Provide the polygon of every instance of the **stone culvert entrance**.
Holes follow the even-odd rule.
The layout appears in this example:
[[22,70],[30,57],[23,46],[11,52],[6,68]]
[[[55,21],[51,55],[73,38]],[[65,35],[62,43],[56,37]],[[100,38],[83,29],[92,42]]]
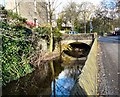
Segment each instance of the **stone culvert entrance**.
[[90,46],[84,43],[76,42],[72,43],[70,43],[65,50],[63,50],[64,53],[72,57],[78,58],[85,57],[87,56],[91,48]]

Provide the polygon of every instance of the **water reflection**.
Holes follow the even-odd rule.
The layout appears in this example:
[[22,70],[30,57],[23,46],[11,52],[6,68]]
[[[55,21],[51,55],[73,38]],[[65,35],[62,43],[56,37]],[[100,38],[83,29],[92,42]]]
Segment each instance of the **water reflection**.
[[16,81],[13,81],[10,83],[6,85],[8,86],[4,87],[3,88],[3,96],[6,95],[31,95],[38,96],[42,95],[55,96],[60,96],[60,95],[64,96],[69,96],[70,92],[74,85],[77,80],[78,75],[81,73],[81,70],[83,66],[83,64],[81,65],[79,61],[75,62],[75,60],[69,61],[73,64],[65,64],[65,66],[63,61],[61,64],[59,58],[55,60],[48,63],[42,65],[31,74],[28,75]]
[[52,97],[55,95],[56,96],[61,96],[59,95],[65,96],[69,96],[72,88],[73,88],[74,85],[77,79],[77,77],[81,72],[81,70],[78,65],[77,68],[67,68],[63,70],[65,71],[63,71],[59,74],[58,78],[54,79],[56,80],[52,82],[52,88],[53,92],[52,93]]
[[6,85],[8,86],[4,87],[3,88],[3,95],[36,95],[34,96],[41,95],[51,95],[52,90],[51,88],[51,84],[53,79],[51,78],[52,74],[51,68],[49,64],[46,64],[42,65],[31,74],[28,75],[16,81],[13,81],[10,83]]

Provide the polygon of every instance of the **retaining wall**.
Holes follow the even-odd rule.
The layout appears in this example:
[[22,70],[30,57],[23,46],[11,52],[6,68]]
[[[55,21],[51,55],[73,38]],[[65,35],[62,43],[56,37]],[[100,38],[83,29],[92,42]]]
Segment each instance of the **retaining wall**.
[[71,95],[77,96],[80,95],[84,95],[82,96],[89,95],[96,96],[97,94],[97,75],[98,71],[97,67],[98,69],[97,62],[97,39],[95,39],[90,51],[89,55],[88,56],[84,66],[79,77],[78,78],[78,79],[72,91]]

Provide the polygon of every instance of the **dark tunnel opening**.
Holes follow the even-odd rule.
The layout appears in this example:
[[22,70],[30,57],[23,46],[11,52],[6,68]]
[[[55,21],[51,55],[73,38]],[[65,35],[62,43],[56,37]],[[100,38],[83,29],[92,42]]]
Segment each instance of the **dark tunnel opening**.
[[63,50],[64,53],[70,56],[77,58],[86,57],[88,55],[91,48],[91,46],[87,45],[88,44],[77,42],[73,42],[75,43],[70,43],[68,46],[67,50]]

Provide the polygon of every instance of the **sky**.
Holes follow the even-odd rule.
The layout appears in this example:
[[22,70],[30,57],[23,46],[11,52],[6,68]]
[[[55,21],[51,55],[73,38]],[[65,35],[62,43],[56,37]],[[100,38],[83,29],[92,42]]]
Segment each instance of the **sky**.
[[87,1],[92,3],[96,5],[101,4],[99,3],[103,0],[58,0],[57,4],[58,2],[58,6],[59,5],[61,1],[61,5],[58,7],[57,11],[58,10],[59,13],[63,8],[64,7],[69,3],[67,2],[73,1],[80,4],[82,2],[86,2]]
[[5,1],[7,0],[0,0],[0,4],[3,5],[5,5]]
[[[62,2],[61,6],[63,7],[64,6],[68,3],[66,2],[74,1],[78,3],[82,2],[83,1],[87,1],[91,2],[95,4],[97,4],[101,1],[103,0],[55,0],[59,2],[56,3],[60,4],[58,3]],[[4,1],[6,0],[0,0],[0,4],[4,4]]]
[[[80,4],[81,2],[84,2],[87,1],[90,2],[96,5],[100,4],[101,1],[103,1],[103,0],[55,0],[57,2],[55,3],[55,7],[57,7],[56,11],[57,10],[57,13],[61,12],[64,7],[68,4],[68,2],[70,2],[73,1]],[[7,1],[7,0],[0,0],[0,4],[3,4],[4,5],[4,1]],[[107,1],[111,1],[111,0],[107,0]],[[53,0],[50,0],[50,1],[53,1]],[[48,0],[45,1],[48,1]],[[60,4],[61,3],[61,4]],[[60,5],[59,4],[60,4]],[[58,5],[59,5],[59,6]],[[58,6],[58,7],[57,6]]]
[[87,1],[91,2],[95,4],[97,4],[101,1],[103,0],[59,0],[64,3],[65,1],[66,3],[72,1],[79,3]]

